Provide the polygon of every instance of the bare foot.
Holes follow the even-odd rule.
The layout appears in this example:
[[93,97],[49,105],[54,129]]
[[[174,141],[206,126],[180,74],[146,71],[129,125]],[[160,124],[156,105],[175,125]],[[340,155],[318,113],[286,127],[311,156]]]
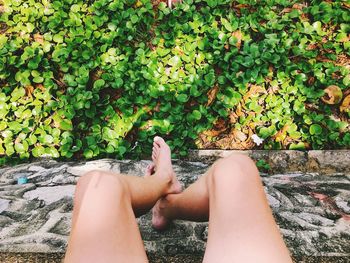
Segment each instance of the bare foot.
[[171,221],[172,220],[168,218],[164,215],[163,210],[166,206],[166,197],[162,197],[164,198],[159,199],[155,205],[152,210],[152,225],[154,229],[159,230],[164,230],[168,226]]
[[[157,175],[167,177],[170,182],[171,186],[170,186],[168,194],[173,193],[181,193],[182,189],[181,185],[177,179],[172,167],[171,160],[171,152],[169,147],[161,137],[156,136],[154,139],[154,144],[152,154],[152,158],[155,165],[155,176]],[[162,213],[162,209],[166,203],[166,196],[158,200],[152,210],[152,226],[158,230],[162,230],[166,228],[171,220],[165,217]]]
[[145,175],[143,176],[147,177],[152,176],[150,175],[154,174],[155,170],[155,165],[153,162],[149,164],[146,168]]
[[153,162],[155,166],[154,168],[155,172],[153,176],[158,176],[162,178],[168,182],[169,186],[165,194],[177,193],[181,193],[182,189],[181,185],[177,179],[171,163],[171,152],[170,148],[166,143],[162,137],[156,136],[154,139],[152,155]]

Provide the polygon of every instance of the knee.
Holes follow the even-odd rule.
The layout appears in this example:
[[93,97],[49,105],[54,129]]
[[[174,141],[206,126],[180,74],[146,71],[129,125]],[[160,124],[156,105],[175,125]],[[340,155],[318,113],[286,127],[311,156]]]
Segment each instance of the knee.
[[240,171],[246,171],[251,170],[256,168],[255,162],[248,156],[241,154],[232,154],[219,160],[215,163],[215,170],[225,170],[227,174],[232,173],[236,173]]
[[213,173],[212,174],[211,183],[216,186],[221,185],[229,185],[233,183],[236,184],[246,184],[252,181],[260,180],[260,176],[254,161],[249,157],[245,155],[241,154],[232,154],[228,156],[217,161],[214,165]]
[[125,191],[125,188],[121,179],[119,175],[106,172],[97,170],[93,170],[88,172],[82,176],[78,179],[75,191],[75,203],[80,202],[81,200],[81,196],[85,195],[90,194],[91,190],[95,190],[99,187],[100,192],[106,191],[106,193],[110,189],[121,195],[123,195]]

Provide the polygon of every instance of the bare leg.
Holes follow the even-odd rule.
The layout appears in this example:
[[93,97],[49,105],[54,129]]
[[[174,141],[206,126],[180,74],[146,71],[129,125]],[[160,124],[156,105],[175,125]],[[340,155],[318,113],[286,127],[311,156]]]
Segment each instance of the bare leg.
[[204,221],[209,217],[209,234],[204,262],[292,262],[287,249],[280,234],[267,201],[257,169],[253,161],[248,157],[241,155],[231,155],[215,163],[203,177],[180,194],[167,196],[159,201],[153,210],[153,223],[156,228],[164,228],[169,220],[177,218]]
[[175,193],[180,191],[180,186],[171,167],[170,150],[162,139],[158,139],[154,150],[155,174],[144,178],[114,174],[97,171],[93,171],[80,178],[77,185],[74,202],[74,207],[72,223],[72,228],[65,258],[65,262],[105,262],[147,262],[147,258],[134,214],[139,214],[153,206],[159,198],[170,193]]

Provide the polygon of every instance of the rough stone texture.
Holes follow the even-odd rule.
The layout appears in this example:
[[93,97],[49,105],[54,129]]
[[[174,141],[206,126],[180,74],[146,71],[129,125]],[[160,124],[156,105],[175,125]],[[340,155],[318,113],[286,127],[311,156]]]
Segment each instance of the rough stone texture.
[[[60,263],[63,261],[64,255],[63,253],[0,253],[0,262],[3,263]],[[176,256],[147,254],[150,262],[151,263],[201,263],[203,256],[201,255],[180,255]],[[350,260],[345,258],[339,257],[328,257],[317,256],[313,257],[307,257],[293,258],[294,262],[303,263],[348,263]]]
[[[64,257],[63,253],[0,253],[0,262],[3,263],[62,263]],[[180,255],[176,256],[148,254],[149,262],[152,263],[201,263],[203,256],[201,255]],[[345,258],[333,256],[334,257],[328,257],[317,256],[313,257],[307,257],[293,258],[294,262],[303,263],[346,263],[350,262],[350,260]]]
[[[103,159],[105,160],[78,163],[63,163],[47,160],[39,162],[0,169],[0,252],[29,252],[64,253],[65,247],[70,229],[72,205],[75,184],[80,175],[88,171],[97,169],[137,175],[142,175],[149,161],[120,161]],[[299,262],[317,262],[310,259],[317,256],[325,258],[334,257],[340,260],[344,260],[350,257],[350,176],[345,173],[349,169],[343,166],[343,173],[337,172],[328,175],[302,172],[270,174],[261,174],[269,201],[282,233],[290,250]],[[157,256],[152,262],[183,262],[181,261],[162,261],[161,258],[186,258],[186,255],[196,255],[193,260],[184,262],[199,262],[204,250],[207,237],[207,223],[197,223],[182,221],[176,221],[169,230],[160,233],[152,229],[150,223],[150,213],[138,219],[141,233],[148,253]],[[208,168],[208,163],[196,162],[174,161],[174,168],[181,182],[185,187],[202,175]],[[283,153],[279,156],[272,154],[267,154],[270,158],[274,158],[288,166],[288,158]],[[16,185],[16,179],[24,175],[30,179],[27,185]],[[303,163],[303,154],[299,160],[293,159],[292,163]],[[320,167],[322,161],[318,160]]]
[[293,172],[297,171],[304,172],[315,172],[325,174],[330,174],[338,172],[344,173],[350,175],[350,166],[349,162],[350,158],[350,150],[339,150],[335,151],[331,150],[327,150],[323,151],[319,150],[306,151],[288,150],[272,150],[268,151],[262,150],[235,151],[229,150],[194,150],[189,153],[188,161],[200,161],[204,163],[211,163],[220,158],[228,155],[232,153],[240,153],[248,155],[255,160],[264,160],[269,164],[272,172]]

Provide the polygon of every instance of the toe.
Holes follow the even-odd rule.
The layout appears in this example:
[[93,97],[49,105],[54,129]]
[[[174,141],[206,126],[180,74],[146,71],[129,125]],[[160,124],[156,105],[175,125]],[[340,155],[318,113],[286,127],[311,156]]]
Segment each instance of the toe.
[[151,176],[154,172],[155,165],[153,164],[155,163],[151,163],[147,166],[145,175],[147,176]]
[[151,164],[149,164],[146,168],[145,176],[150,176],[151,175],[151,171],[150,167],[151,169]]
[[165,142],[163,138],[158,136],[155,136],[154,138],[154,142],[155,142],[160,146],[165,144]]

